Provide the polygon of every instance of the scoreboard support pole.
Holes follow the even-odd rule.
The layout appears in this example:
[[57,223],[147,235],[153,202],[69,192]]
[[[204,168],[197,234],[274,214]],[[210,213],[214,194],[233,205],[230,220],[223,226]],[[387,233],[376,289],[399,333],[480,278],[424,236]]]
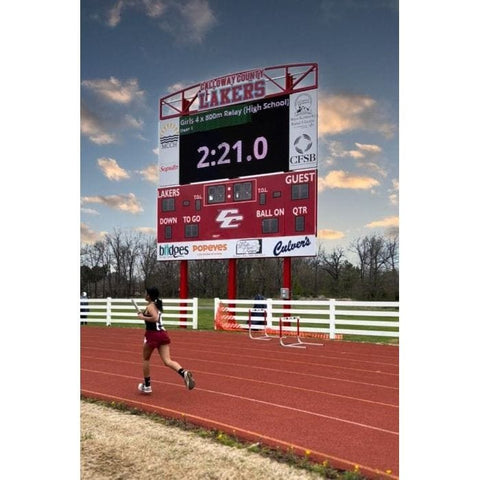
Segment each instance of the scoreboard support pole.
[[[237,266],[235,258],[230,258],[228,265],[228,276],[227,297],[230,299],[235,299],[236,297],[237,286],[236,283],[236,274]],[[235,307],[231,304],[231,308]]]
[[[292,295],[291,282],[291,263],[292,257],[284,257],[283,262],[283,281],[284,287],[282,288],[287,288],[288,290],[288,299],[286,300],[290,300]],[[288,305],[284,305],[284,309],[290,309],[291,305],[287,304]],[[289,323],[285,323],[286,327],[287,326],[291,325]]]
[[[188,260],[180,260],[180,299],[188,299]],[[181,310],[180,313],[181,317],[180,318],[180,328],[186,328],[186,320],[183,316],[188,312]],[[187,303],[181,303],[180,306],[185,307]]]
[[291,263],[292,257],[284,257],[283,262],[283,282],[284,284],[283,288],[288,288],[289,295],[288,296],[288,300],[292,299],[291,298]]

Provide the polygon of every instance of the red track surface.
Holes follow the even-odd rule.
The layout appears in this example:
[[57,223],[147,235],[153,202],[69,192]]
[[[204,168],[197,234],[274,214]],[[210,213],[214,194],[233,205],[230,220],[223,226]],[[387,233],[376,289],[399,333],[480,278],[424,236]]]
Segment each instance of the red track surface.
[[247,333],[180,330],[170,330],[172,358],[193,372],[197,385],[193,391],[187,391],[180,377],[164,365],[155,353],[151,359],[152,394],[144,395],[136,389],[142,378],[142,359],[143,331],[139,329],[83,327],[81,331],[81,393],[87,397],[117,402],[170,417],[182,419],[201,426],[220,430],[246,440],[284,449],[292,449],[303,457],[306,453],[317,462],[327,461],[335,468],[353,470],[357,464],[362,474],[370,478],[399,478],[399,458],[398,347],[382,345],[333,341],[324,341],[324,346],[308,346],[304,349],[280,347],[278,339],[268,341],[250,340]]

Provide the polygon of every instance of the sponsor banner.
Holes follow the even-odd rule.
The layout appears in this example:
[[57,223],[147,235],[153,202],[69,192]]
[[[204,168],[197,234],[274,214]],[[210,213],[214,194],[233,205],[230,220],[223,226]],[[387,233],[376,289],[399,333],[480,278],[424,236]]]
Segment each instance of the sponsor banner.
[[317,168],[318,154],[317,142],[318,134],[317,125],[318,121],[317,116],[317,90],[310,90],[290,95],[290,114],[289,137],[289,170],[293,170],[309,168]]
[[209,241],[166,243],[159,243],[157,246],[157,259],[161,261],[184,260],[219,259],[240,258],[294,257],[299,256],[315,256],[316,252],[316,240],[315,235],[303,235],[301,236],[294,236],[248,239],[244,239]]
[[179,182],[179,160],[180,142],[179,117],[159,122],[159,140],[158,144],[159,154],[159,186],[164,186],[177,185]]

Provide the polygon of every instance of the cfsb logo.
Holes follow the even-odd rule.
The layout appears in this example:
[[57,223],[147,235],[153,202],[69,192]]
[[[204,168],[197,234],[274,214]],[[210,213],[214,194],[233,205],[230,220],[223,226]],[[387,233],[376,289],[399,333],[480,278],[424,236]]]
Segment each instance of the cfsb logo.
[[316,153],[307,153],[312,149],[313,142],[310,136],[306,134],[302,134],[295,139],[294,143],[294,147],[296,151],[299,155],[294,155],[290,157],[290,164],[299,164],[316,162]]

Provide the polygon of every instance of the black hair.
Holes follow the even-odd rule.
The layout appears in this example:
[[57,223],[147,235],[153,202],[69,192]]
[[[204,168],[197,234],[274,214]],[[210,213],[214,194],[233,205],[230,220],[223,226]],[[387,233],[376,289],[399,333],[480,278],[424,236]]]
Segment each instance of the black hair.
[[159,291],[157,287],[150,287],[145,290],[150,298],[155,304],[157,308],[160,312],[163,312],[163,303],[161,299],[159,299]]

